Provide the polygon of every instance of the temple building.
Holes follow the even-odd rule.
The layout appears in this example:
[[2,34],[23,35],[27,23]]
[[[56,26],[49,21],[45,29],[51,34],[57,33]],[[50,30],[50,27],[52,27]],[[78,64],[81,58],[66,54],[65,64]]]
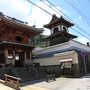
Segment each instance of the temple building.
[[[73,26],[75,25],[62,17],[62,15],[59,19],[56,15],[53,15],[51,20],[48,24],[44,25],[44,27],[50,29],[51,33],[46,39],[48,43],[47,47],[40,50],[35,50],[33,51],[34,59],[35,60],[33,60],[36,66],[38,66],[46,68],[48,69],[44,69],[51,74],[53,74],[54,73],[57,77],[57,75],[60,76],[60,75],[71,76],[78,77],[84,75],[88,73],[90,73],[90,48],[89,43],[86,45],[83,44],[72,39],[76,38],[78,37],[74,35],[69,33],[69,29],[72,25]],[[84,55],[83,56],[83,51],[86,54]]]
[[78,36],[73,35],[69,33],[68,28],[74,25],[75,24],[71,23],[70,22],[65,20],[62,16],[59,18],[55,15],[53,15],[52,19],[49,24],[44,25],[44,27],[50,29],[51,33],[52,34],[45,39],[48,40],[50,44],[50,46],[62,43],[67,42],[72,39],[76,38]]
[[43,30],[33,27],[30,26],[26,23],[28,22],[24,22],[11,17],[7,16],[0,12],[0,67],[5,67],[5,65],[7,65],[11,64],[15,66],[15,67],[19,67],[24,66],[27,64],[32,64],[31,56],[32,54],[32,49],[35,47],[33,46],[32,46],[30,42],[30,38],[33,36],[35,36],[43,32],[41,31]]

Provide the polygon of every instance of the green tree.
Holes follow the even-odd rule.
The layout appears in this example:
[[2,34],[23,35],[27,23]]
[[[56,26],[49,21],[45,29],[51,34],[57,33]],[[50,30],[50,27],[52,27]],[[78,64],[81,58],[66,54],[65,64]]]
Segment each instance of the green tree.
[[44,48],[46,45],[45,38],[48,36],[41,34],[39,35],[38,35],[29,39],[32,41],[30,43],[35,46],[38,47]]

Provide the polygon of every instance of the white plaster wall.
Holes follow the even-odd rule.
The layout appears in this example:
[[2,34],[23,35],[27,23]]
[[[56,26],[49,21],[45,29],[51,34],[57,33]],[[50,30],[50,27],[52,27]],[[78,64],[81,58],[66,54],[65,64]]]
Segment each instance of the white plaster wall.
[[43,58],[34,60],[33,62],[38,63],[40,63],[40,66],[51,65],[59,65],[60,64],[58,58],[59,57],[52,57],[48,58]]
[[61,29],[60,28],[60,24],[58,27],[57,25],[59,32]]
[[40,66],[51,65],[60,65],[60,64],[59,60],[72,58],[72,62],[73,64],[77,64],[78,62],[78,57],[76,53],[68,55],[57,56],[46,58],[36,59],[32,62],[36,63],[40,63]]
[[78,64],[78,58],[77,54],[73,54],[69,55],[57,56],[59,59],[60,60],[67,59],[71,59],[72,57],[72,63],[74,64]]

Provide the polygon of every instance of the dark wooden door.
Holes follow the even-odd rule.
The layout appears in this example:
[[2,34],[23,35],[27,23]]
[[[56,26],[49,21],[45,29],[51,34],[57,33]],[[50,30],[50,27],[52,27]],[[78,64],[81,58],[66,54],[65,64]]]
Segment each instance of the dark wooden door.
[[15,60],[15,65],[16,67],[20,67],[24,66],[24,52],[20,52],[18,53],[17,53],[19,57],[19,59],[17,60]]

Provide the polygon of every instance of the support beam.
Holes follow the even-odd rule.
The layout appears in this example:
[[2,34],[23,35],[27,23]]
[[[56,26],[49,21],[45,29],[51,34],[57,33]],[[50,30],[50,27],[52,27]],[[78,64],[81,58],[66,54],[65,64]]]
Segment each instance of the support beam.
[[16,54],[15,56],[15,51],[13,51],[13,65],[15,65],[15,58]]
[[6,49],[4,50],[5,58],[5,63],[8,64],[9,63],[8,60],[8,49]]
[[32,59],[32,52],[30,50],[30,61],[29,61],[31,65],[33,64]]
[[30,50],[30,61],[32,57],[32,52]]
[[26,54],[26,50],[24,53],[25,55],[24,54],[25,58],[24,56],[25,62],[26,65],[27,63]]

